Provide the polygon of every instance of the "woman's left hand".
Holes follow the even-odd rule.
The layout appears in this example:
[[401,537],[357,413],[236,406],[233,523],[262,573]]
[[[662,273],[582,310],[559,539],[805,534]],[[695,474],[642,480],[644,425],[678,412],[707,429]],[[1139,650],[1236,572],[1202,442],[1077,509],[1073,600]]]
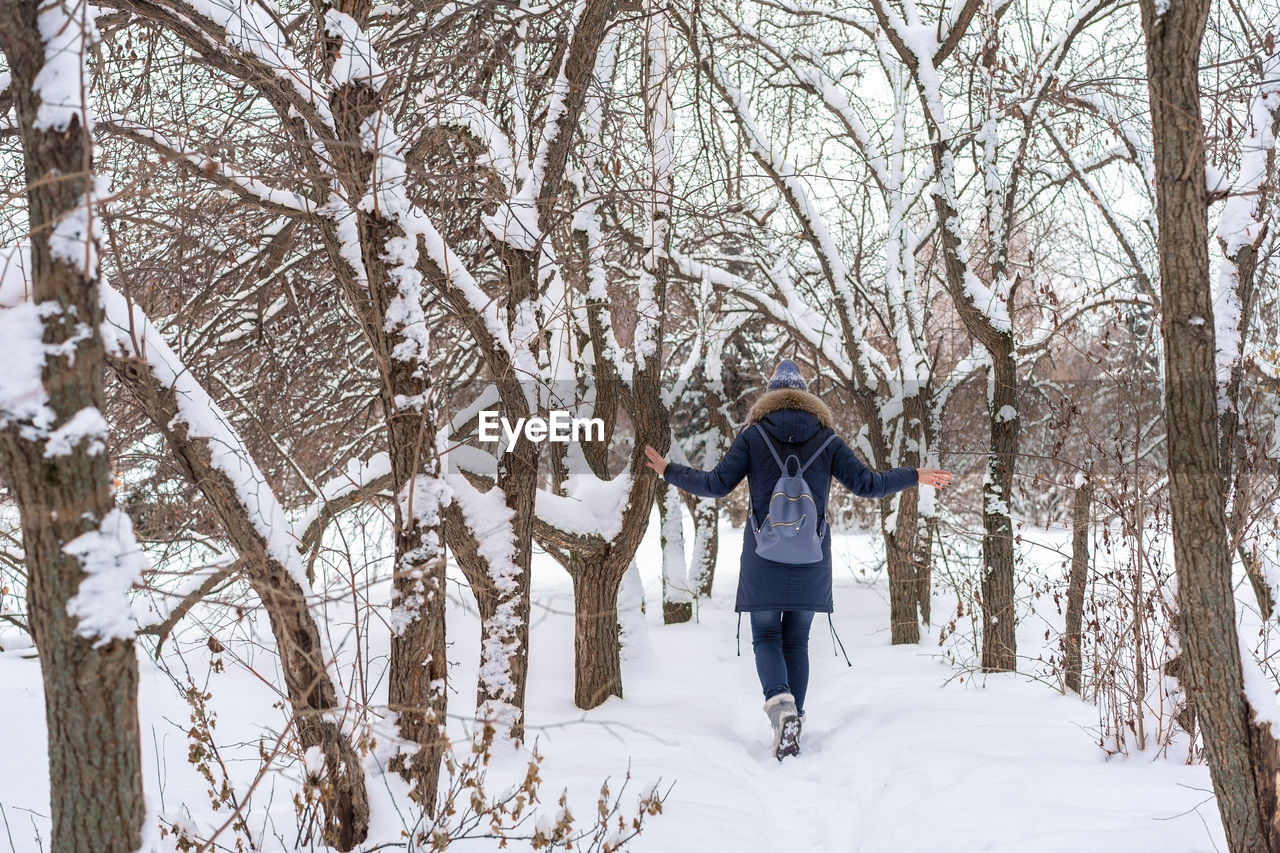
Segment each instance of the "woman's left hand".
[[928,485],[937,488],[944,488],[952,483],[952,474],[946,470],[927,468],[918,468],[918,485]]

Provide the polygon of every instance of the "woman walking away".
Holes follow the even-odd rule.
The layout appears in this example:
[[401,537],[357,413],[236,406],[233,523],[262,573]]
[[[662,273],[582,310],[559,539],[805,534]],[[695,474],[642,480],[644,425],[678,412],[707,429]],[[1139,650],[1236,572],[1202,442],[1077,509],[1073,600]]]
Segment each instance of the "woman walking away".
[[873,473],[834,432],[832,413],[820,399],[809,393],[796,365],[788,359],[779,364],[766,392],[757,400],[724,459],[709,473],[665,460],[654,448],[646,447],[649,466],[672,485],[701,497],[727,496],[746,476],[750,494],[750,523],[746,525],[735,611],[750,614],[755,663],[766,701],[764,708],[773,727],[773,754],[778,760],[798,753],[808,679],[808,639],[814,613],[833,611],[831,553],[825,513],[832,476],[859,497],[880,498],[919,484],[944,487],[953,479],[949,471],[903,467]]

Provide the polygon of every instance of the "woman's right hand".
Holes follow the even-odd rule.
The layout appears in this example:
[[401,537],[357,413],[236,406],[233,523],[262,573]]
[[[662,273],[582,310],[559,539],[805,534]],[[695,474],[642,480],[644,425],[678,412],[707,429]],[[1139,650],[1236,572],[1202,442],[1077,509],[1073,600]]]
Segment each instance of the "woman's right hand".
[[952,481],[952,474],[945,470],[929,468],[918,468],[918,485],[927,485],[942,489],[950,485]]

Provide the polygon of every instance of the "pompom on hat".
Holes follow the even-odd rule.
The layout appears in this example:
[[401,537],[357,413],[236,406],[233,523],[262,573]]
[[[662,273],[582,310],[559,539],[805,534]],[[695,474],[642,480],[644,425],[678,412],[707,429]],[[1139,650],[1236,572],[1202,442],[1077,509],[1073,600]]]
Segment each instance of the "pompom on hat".
[[779,364],[773,377],[768,384],[768,390],[772,390],[788,388],[802,390],[807,390],[807,386],[802,378],[798,367],[792,360],[783,360]]

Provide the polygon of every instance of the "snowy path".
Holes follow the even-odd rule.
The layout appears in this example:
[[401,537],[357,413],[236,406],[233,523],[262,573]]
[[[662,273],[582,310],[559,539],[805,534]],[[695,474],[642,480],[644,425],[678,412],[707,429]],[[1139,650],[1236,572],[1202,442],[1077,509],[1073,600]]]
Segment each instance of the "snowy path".
[[[728,531],[714,603],[702,607],[699,624],[661,626],[656,577],[647,579],[649,644],[624,665],[625,697],[588,713],[583,724],[544,733],[549,783],[587,792],[606,773],[620,771],[631,756],[633,776],[646,783],[659,777],[676,783],[664,814],[653,821],[634,849],[655,851],[772,850],[925,851],[1225,851],[1216,805],[1209,797],[1208,769],[1146,758],[1107,761],[1095,744],[1096,710],[1019,675],[988,677],[983,687],[947,680],[955,671],[935,658],[935,635],[917,647],[889,647],[884,589],[837,578],[835,624],[855,666],[834,655],[825,618],[815,619],[811,643],[812,671],[803,755],[780,764],[768,756],[769,735],[752,663],[748,626],[744,625],[742,658],[734,655],[736,535]],[[546,659],[573,642],[569,620],[557,616],[535,628],[531,724],[582,717],[565,699],[571,693],[571,672],[563,661]],[[545,599],[556,611],[570,608],[568,588]],[[630,726],[618,739],[594,723]]]

